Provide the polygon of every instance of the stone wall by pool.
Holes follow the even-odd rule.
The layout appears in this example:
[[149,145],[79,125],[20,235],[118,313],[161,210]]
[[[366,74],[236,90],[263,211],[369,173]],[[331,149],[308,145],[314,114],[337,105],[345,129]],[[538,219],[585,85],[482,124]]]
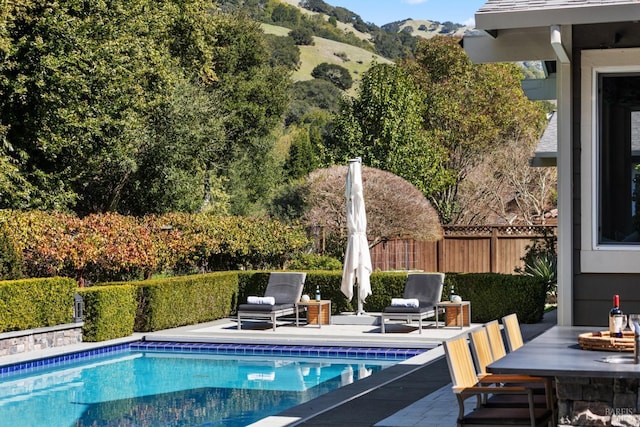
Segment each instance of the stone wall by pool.
[[0,356],[12,355],[26,352],[51,348],[80,343],[82,342],[82,327],[83,323],[71,323],[57,326],[20,331],[0,333]]

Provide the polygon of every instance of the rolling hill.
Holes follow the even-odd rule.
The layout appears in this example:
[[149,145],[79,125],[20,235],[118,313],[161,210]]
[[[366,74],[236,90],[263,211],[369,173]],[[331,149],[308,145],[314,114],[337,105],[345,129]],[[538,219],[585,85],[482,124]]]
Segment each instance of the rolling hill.
[[[349,70],[354,80],[354,86],[356,86],[360,76],[374,63],[393,63],[388,59],[364,49],[347,44],[319,37],[314,37],[314,45],[310,46],[299,46],[301,54],[301,64],[299,69],[293,73],[293,77],[294,81],[312,80],[311,72],[318,65],[322,63],[338,64]],[[265,33],[281,36],[286,36],[290,30],[288,28],[276,26],[268,24],[261,24]]]

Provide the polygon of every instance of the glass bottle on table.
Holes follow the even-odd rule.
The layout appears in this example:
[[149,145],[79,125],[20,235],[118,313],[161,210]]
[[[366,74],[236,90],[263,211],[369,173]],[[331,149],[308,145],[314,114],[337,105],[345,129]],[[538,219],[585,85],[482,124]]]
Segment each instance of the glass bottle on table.
[[619,295],[615,294],[613,298],[613,306],[609,313],[609,329],[610,337],[618,338],[622,338],[624,326],[623,323],[624,316],[620,308],[620,304]]

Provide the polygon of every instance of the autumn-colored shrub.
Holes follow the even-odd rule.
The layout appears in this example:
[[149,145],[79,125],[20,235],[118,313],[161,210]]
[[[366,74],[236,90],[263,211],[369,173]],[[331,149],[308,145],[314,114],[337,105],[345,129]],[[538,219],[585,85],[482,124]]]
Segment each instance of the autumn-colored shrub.
[[97,282],[135,280],[149,277],[154,273],[169,271],[179,274],[203,273],[213,271],[255,268],[279,268],[295,255],[307,247],[309,242],[303,229],[274,220],[242,217],[224,217],[207,214],[169,214],[139,218],[112,213],[95,214],[82,218],[63,213],[32,211],[28,212],[1,210],[0,223],[6,223],[9,235],[24,258],[24,274],[28,277],[68,276],[77,279],[81,285]]
[[154,240],[155,236],[146,223],[135,218],[111,213],[97,215],[90,215],[82,219],[72,215],[62,213],[33,211],[26,212],[14,211],[1,211],[0,215],[8,224],[24,257],[24,266],[25,274],[30,277],[66,276],[75,278],[82,283],[118,279],[128,276],[141,277],[144,273],[156,271],[160,262],[157,244]]
[[172,213],[156,217],[147,217],[152,228],[166,230],[161,237],[165,245],[166,263],[179,273],[188,273],[245,269],[281,268],[287,261],[310,245],[303,228],[288,225],[282,222],[268,219],[231,216],[218,216],[207,214]]

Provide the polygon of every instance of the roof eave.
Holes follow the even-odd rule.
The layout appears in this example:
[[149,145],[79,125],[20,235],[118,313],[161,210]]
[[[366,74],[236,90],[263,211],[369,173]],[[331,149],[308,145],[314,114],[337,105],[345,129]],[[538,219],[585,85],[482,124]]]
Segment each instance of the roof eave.
[[609,4],[574,7],[565,7],[537,9],[529,9],[506,11],[478,11],[475,15],[476,28],[488,31],[495,30],[525,28],[555,25],[571,25],[619,22],[640,21],[640,6],[636,4],[613,5]]
[[556,153],[535,153],[534,157],[531,158],[529,163],[531,167],[557,167],[557,158]]
[[535,60],[556,60],[556,55],[550,43],[550,32],[549,27],[537,27],[535,28],[509,29],[501,30],[497,38],[492,37],[485,33],[479,32],[465,36],[463,40],[463,46],[473,63],[526,61]]

